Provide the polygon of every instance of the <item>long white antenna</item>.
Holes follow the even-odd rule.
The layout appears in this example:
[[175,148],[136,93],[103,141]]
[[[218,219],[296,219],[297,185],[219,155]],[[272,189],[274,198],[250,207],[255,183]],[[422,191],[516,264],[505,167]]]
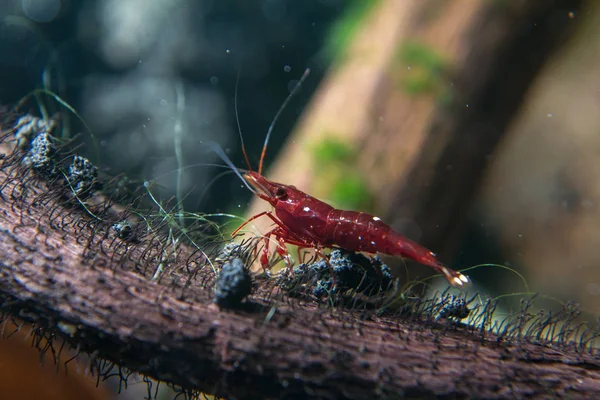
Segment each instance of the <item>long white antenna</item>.
[[258,174],[262,174],[263,164],[265,156],[268,143],[272,132],[274,127],[282,112],[285,108],[291,99],[298,91],[303,83],[306,79],[310,73],[310,68],[307,68],[302,76],[298,82],[290,93],[277,112],[268,130],[263,147],[259,164]]

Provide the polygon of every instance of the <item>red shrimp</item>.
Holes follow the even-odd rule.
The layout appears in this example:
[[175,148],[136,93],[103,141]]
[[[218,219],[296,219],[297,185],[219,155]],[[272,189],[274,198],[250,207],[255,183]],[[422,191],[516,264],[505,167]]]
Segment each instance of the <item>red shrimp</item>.
[[[370,253],[378,253],[409,258],[429,267],[442,274],[452,286],[462,288],[467,286],[470,282],[469,278],[461,273],[445,266],[437,260],[435,254],[424,247],[396,232],[379,218],[368,213],[335,209],[331,206],[299,190],[293,186],[273,182],[256,172],[249,171],[244,174],[245,179],[257,190],[258,196],[272,205],[275,210],[275,214],[269,211],[257,214],[248,220],[245,224],[263,215],[270,217],[277,226],[264,236],[267,244],[271,235],[280,243],[277,250],[283,257],[288,255],[283,243],[287,243],[306,248],[315,248],[319,253],[322,248],[338,247],[346,250]],[[264,268],[268,268],[268,247],[266,244],[261,260]]]
[[309,73],[308,68],[300,81],[278,111],[268,131],[263,148],[257,173],[252,170],[242,141],[242,149],[249,170],[244,173],[245,180],[255,189],[258,196],[274,207],[275,212],[265,211],[250,218],[235,231],[233,236],[248,223],[262,216],[267,216],[275,223],[275,227],[264,235],[265,244],[261,258],[261,263],[266,271],[269,267],[268,246],[271,235],[278,242],[277,251],[291,265],[285,243],[291,244],[303,248],[314,248],[319,256],[323,248],[339,247],[346,250],[370,253],[381,253],[389,255],[409,258],[429,267],[442,274],[453,287],[463,288],[470,284],[469,278],[461,273],[445,266],[437,260],[434,253],[397,232],[379,218],[363,212],[340,210],[299,190],[293,186],[274,182],[262,176],[262,169],[268,141],[274,125],[284,107],[302,83]]

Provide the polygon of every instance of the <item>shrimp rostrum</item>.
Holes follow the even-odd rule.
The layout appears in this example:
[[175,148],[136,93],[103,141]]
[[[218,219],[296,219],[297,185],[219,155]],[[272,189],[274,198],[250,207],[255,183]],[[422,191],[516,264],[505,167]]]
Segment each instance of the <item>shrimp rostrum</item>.
[[271,236],[276,240],[278,253],[291,265],[285,244],[291,244],[303,248],[314,248],[319,256],[323,248],[337,247],[350,251],[373,253],[381,253],[393,256],[406,257],[429,267],[442,274],[453,287],[463,288],[470,284],[469,278],[461,273],[447,267],[438,261],[434,253],[397,232],[379,218],[364,212],[340,210],[301,191],[294,186],[273,182],[262,175],[263,162],[269,137],[275,123],[285,105],[308,74],[308,69],[292,93],[288,97],[276,115],[266,137],[257,172],[252,171],[244,148],[242,148],[249,170],[244,172],[243,177],[257,195],[273,207],[274,211],[265,211],[252,217],[236,230],[234,234],[251,221],[263,216],[270,218],[275,225],[273,229],[264,235],[265,244],[261,258],[261,263],[265,269],[269,268],[268,246]]

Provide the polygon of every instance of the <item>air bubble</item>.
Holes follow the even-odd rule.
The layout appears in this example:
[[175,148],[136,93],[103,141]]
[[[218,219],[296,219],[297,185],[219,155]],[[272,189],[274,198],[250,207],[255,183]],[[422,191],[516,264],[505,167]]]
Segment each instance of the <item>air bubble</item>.
[[289,65],[285,65],[287,66],[284,66],[284,71],[287,73],[291,72],[291,67]]
[[55,19],[59,12],[61,7],[61,0],[21,0],[21,7],[25,15],[32,20],[39,23],[48,23]]

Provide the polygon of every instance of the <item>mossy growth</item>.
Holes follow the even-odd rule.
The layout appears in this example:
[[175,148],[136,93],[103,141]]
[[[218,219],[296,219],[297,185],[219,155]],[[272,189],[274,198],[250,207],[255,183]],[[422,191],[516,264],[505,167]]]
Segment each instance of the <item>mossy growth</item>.
[[320,165],[335,163],[348,163],[355,157],[357,152],[348,143],[341,140],[329,133],[324,133],[323,135],[324,139],[314,146],[313,151],[316,162]]
[[358,155],[358,151],[336,135],[325,133],[322,140],[314,146],[312,150],[319,173],[316,177],[318,186],[325,192],[325,196],[335,207],[352,210],[370,211],[373,207],[374,199],[369,190],[366,180],[357,166],[355,161]]
[[447,72],[449,68],[448,63],[441,55],[428,45],[416,42],[406,42],[399,47],[396,57],[396,63],[401,71],[399,83],[406,94],[412,96],[416,96],[426,94],[432,94],[437,96],[441,100],[449,100],[449,89],[446,80]]
[[334,182],[331,188],[330,196],[332,201],[336,204],[339,204],[341,208],[344,208],[356,210],[366,210],[372,208],[373,200],[368,187],[364,179],[360,176],[352,174]]
[[342,59],[346,56],[349,45],[362,23],[379,2],[381,0],[348,0],[345,10],[342,15],[333,25],[327,36],[325,44],[325,50],[329,57],[334,60],[338,60]]

